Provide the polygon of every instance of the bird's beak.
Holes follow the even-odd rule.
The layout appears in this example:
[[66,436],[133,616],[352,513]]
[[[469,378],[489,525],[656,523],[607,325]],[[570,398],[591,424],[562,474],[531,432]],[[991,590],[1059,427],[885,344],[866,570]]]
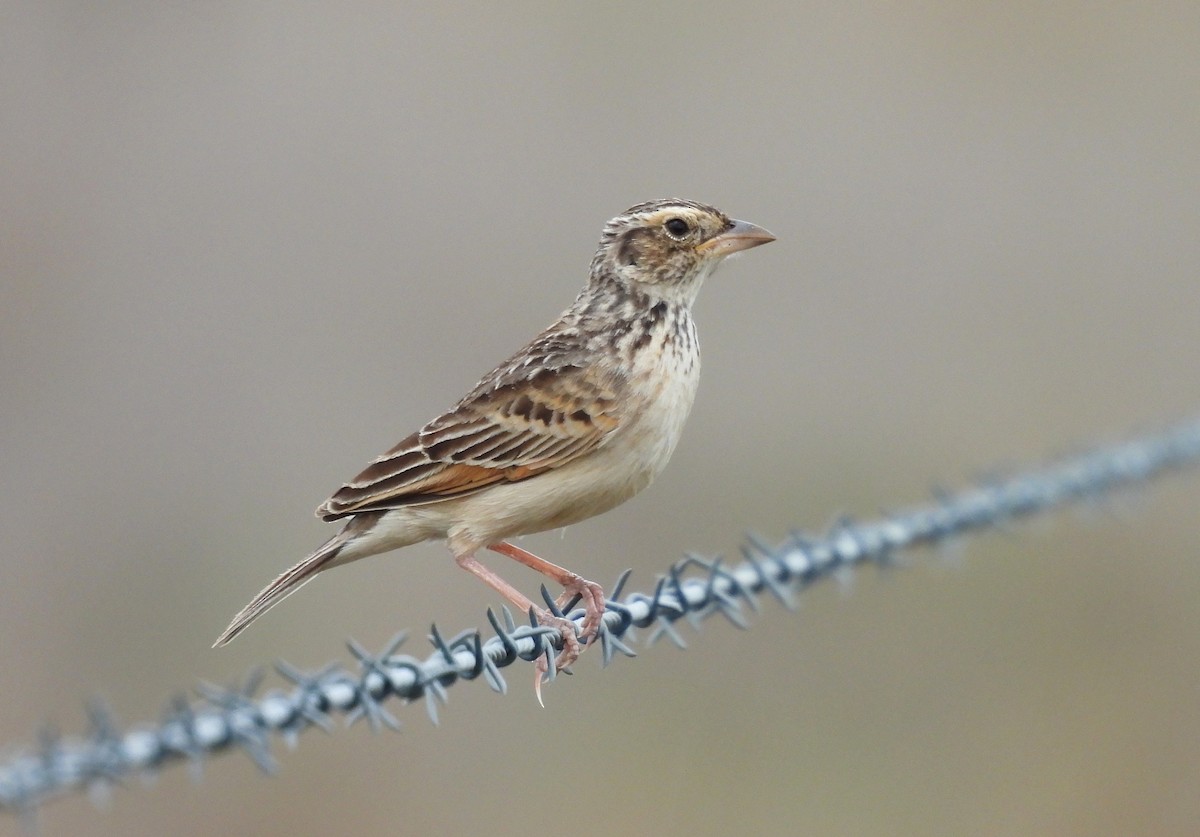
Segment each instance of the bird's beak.
[[696,251],[707,256],[717,256],[722,257],[758,246],[775,240],[775,236],[763,228],[748,222],[733,219],[731,228],[697,246]]

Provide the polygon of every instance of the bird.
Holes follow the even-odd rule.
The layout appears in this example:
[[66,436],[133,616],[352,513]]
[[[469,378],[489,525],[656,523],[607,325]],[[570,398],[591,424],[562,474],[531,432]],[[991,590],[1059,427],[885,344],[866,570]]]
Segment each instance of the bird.
[[[363,558],[429,540],[445,540],[456,562],[521,611],[563,636],[555,671],[570,666],[599,629],[606,605],[601,586],[509,542],[515,537],[568,526],[610,510],[646,488],[665,467],[674,450],[694,400],[700,372],[700,352],[691,308],[704,281],[727,256],[776,240],[770,232],[754,224],[733,219],[711,205],[683,199],[660,199],[635,205],[606,223],[583,290],[551,326],[482,378],[466,397],[374,460],[316,509],[324,521],[344,521],[343,528],[315,551],[272,581],[233,618],[213,647],[225,646],[261,615],[323,571]],[[563,589],[554,610],[539,606],[475,557],[486,548],[547,576]],[[560,613],[562,606],[577,599],[585,607],[582,627]],[[538,700],[548,661],[539,659],[535,683]]]

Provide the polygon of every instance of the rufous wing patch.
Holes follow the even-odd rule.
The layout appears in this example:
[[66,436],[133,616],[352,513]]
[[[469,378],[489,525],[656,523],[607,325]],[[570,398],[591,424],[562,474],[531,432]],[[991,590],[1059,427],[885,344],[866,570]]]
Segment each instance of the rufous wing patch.
[[477,391],[373,462],[317,509],[318,516],[330,520],[357,513],[430,502],[471,493],[501,481],[516,482],[565,464],[595,449],[620,424],[617,408],[620,401],[610,382],[600,383],[593,368],[569,367],[548,375],[543,369],[529,379]]

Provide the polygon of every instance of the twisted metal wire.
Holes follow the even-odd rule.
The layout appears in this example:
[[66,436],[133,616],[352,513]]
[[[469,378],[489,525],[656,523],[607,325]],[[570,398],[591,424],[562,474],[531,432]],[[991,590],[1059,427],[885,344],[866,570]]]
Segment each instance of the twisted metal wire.
[[[168,763],[186,761],[197,771],[206,757],[231,749],[243,750],[265,773],[277,769],[270,745],[276,735],[290,745],[310,726],[332,731],[336,715],[350,725],[364,718],[372,729],[400,729],[400,723],[384,705],[391,697],[410,702],[422,698],[435,725],[449,686],[481,677],[495,692],[507,691],[500,670],[520,660],[551,658],[562,643],[559,633],[530,621],[520,625],[506,608],[499,615],[488,609],[492,635],[486,641],[479,630],[467,630],[446,639],[434,625],[428,638],[434,651],[423,659],[398,653],[406,635],[400,634],[375,654],[351,640],[352,665],[336,662],[315,671],[303,671],[281,661],[274,667],[286,685],[259,693],[264,671],[253,672],[242,687],[231,690],[201,683],[198,700],[174,699],[161,720],[121,731],[102,704],[88,706],[89,731],[67,739],[45,731],[35,750],[23,752],[0,764],[0,809],[28,815],[51,797],[83,791],[100,794],[129,775],[153,773]],[[937,492],[934,501],[861,523],[844,518],[819,538],[795,533],[776,547],[751,539],[742,548],[742,562],[732,566],[690,555],[673,565],[649,593],[622,593],[630,571],[621,576],[611,594],[598,638],[605,666],[618,654],[636,656],[630,645],[636,628],[650,628],[649,643],[664,636],[684,648],[676,623],[683,618],[694,624],[717,613],[739,627],[748,627],[745,609],[759,611],[762,593],[794,610],[796,593],[819,580],[864,562],[887,563],[900,550],[938,542],[1143,482],[1170,469],[1200,463],[1200,422],[1199,418],[1166,431],[1088,452],[1002,479],[994,479],[955,493]],[[584,614],[569,603],[569,617],[580,623]],[[543,586],[543,597],[553,609],[553,599]]]

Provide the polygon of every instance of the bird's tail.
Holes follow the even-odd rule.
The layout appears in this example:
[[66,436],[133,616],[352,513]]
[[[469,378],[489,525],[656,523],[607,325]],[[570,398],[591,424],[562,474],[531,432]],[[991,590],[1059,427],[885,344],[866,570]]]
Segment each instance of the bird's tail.
[[375,515],[358,515],[348,525],[306,558],[280,575],[268,585],[235,616],[213,645],[214,648],[225,646],[244,630],[249,624],[313,578],[319,572],[343,561],[337,560],[344,547],[360,535]]

